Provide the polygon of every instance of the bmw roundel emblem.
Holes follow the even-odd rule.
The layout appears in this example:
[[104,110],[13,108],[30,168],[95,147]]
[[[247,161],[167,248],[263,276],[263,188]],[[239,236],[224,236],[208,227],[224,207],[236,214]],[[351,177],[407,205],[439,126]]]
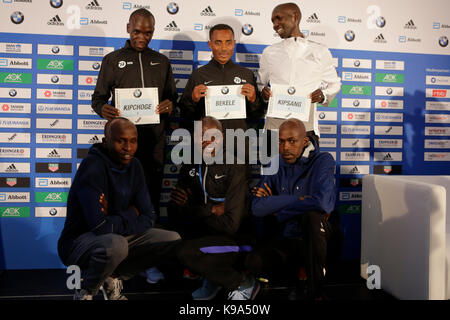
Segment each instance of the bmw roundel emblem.
[[54,48],[53,46],[51,50],[52,52],[52,53],[56,54],[60,52],[60,48],[58,46],[54,46]]
[[9,92],[9,96],[14,97],[17,95],[17,91],[15,89],[11,89]]
[[350,42],[351,40],[352,42],[355,38],[355,34],[352,30],[348,30],[345,34],[345,39]]
[[385,18],[381,16],[376,19],[376,24],[379,28],[383,28],[385,26],[386,22]]
[[58,212],[56,208],[52,208],[49,210],[49,214],[52,216],[55,216]]
[[229,88],[225,86],[225,88],[224,86],[221,90],[222,94],[224,94],[224,95],[229,93]]
[[448,43],[448,38],[445,36],[443,36],[439,38],[439,45],[442,47],[447,47]]
[[178,4],[174,2],[170,2],[167,6],[167,10],[169,14],[174,14],[178,13],[179,9]]
[[355,60],[354,62],[354,66],[357,67],[361,66],[360,65],[360,61],[359,60]]
[[15,24],[21,24],[24,20],[24,16],[20,11],[16,11],[12,13],[10,17],[11,21]]
[[60,8],[63,4],[63,0],[50,0],[50,5],[54,8]]
[[245,24],[242,28],[242,31],[244,35],[248,36],[252,34],[254,29],[253,30],[253,26],[249,24]]
[[133,94],[134,96],[134,97],[138,98],[141,97],[142,93],[143,92],[139,89],[136,89]]
[[326,116],[324,112],[322,112],[319,114],[319,118],[321,119],[325,119]]
[[390,95],[393,93],[393,89],[392,88],[388,88],[386,91],[387,94]]
[[55,75],[55,76],[52,77],[51,80],[52,83],[58,83],[59,81],[59,77]]
[[430,79],[431,83],[435,83],[436,82],[436,78],[434,77],[433,77]]
[[98,70],[100,67],[100,63],[96,62],[94,63],[93,63],[92,67],[94,70]]
[[353,106],[358,107],[360,104],[359,100],[354,100],[353,102]]
[[289,87],[287,90],[287,92],[291,95],[293,95],[296,91],[295,87]]

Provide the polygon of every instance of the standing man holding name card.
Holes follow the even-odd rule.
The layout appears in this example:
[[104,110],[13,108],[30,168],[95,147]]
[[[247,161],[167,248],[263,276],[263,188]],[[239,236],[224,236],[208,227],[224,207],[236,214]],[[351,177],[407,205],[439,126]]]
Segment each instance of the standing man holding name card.
[[[155,28],[155,18],[147,9],[138,9],[131,14],[127,26],[127,32],[131,35],[124,47],[108,54],[103,59],[96,86],[92,99],[92,108],[100,117],[110,120],[119,116],[126,116],[135,113],[135,123],[137,127],[139,140],[139,148],[136,153],[136,157],[142,163],[151,199],[158,214],[162,176],[162,168],[164,163],[165,127],[168,116],[172,111],[173,106],[178,97],[169,59],[163,55],[149,48],[148,46],[153,36]],[[118,100],[116,96],[116,88],[127,92],[126,112],[121,112]],[[157,115],[152,117],[160,121],[155,121],[151,124],[141,124],[139,116],[143,112],[150,112]],[[111,104],[107,103],[111,97]],[[153,96],[153,100],[147,98]],[[122,88],[129,88],[128,91]]]
[[[318,140],[316,136],[320,134],[318,130],[318,122],[316,112],[317,102],[327,107],[340,90],[341,82],[335,69],[330,51],[324,45],[305,39],[299,28],[301,17],[301,11],[295,3],[284,3],[275,7],[272,13],[273,28],[283,40],[266,48],[262,53],[258,78],[258,83],[262,96],[266,101],[278,94],[268,87],[269,82],[272,87],[283,88],[286,95],[297,95],[310,100],[309,113],[303,121],[308,135]],[[295,115],[285,112],[277,117],[266,116],[265,129],[276,130],[285,119]],[[269,112],[271,111],[269,102]]]
[[[249,69],[235,64],[231,59],[234,53],[234,48],[236,43],[233,30],[229,25],[223,24],[217,24],[210,29],[209,34],[210,40],[208,43],[212,51],[213,58],[208,64],[199,68],[193,72],[184,90],[180,103],[182,110],[182,115],[185,119],[192,120],[198,120],[205,115],[210,115],[215,117],[220,120],[224,130],[229,129],[247,129],[246,118],[256,118],[259,111],[262,116],[262,105],[256,87],[256,80],[253,72]],[[223,115],[211,114],[206,114],[205,104],[208,106],[208,91],[210,91],[210,95],[214,95],[209,101],[214,102],[209,105],[211,111],[217,110],[221,108],[229,110],[238,110],[237,106],[243,99],[245,103],[245,108],[241,108],[240,116],[230,117],[232,112],[224,112]],[[242,100],[236,99],[231,100],[227,97],[241,95]],[[238,93],[235,89],[237,85],[242,86]],[[218,99],[219,95],[223,95],[223,99]]]

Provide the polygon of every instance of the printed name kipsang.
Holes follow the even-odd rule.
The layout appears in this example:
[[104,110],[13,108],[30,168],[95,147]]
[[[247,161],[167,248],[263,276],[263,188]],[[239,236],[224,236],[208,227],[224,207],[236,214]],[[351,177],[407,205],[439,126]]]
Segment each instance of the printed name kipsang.
[[298,101],[286,100],[278,100],[278,104],[281,105],[289,106],[300,107],[302,106],[302,102]]

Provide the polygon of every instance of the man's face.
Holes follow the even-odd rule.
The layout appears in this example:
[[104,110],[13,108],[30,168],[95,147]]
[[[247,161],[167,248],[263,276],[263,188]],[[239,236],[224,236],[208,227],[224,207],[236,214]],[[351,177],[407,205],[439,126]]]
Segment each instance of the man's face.
[[203,155],[205,151],[212,156],[215,156],[215,148],[221,143],[222,139],[221,133],[219,129],[217,129],[214,125],[202,124],[202,129],[201,136],[195,136],[195,145],[198,151],[201,149]]
[[279,135],[279,152],[282,157],[286,163],[293,164],[302,155],[303,151],[309,140],[306,136],[306,134],[301,132],[298,128],[292,127],[286,127],[284,128],[280,128]]
[[152,38],[154,32],[154,28],[155,22],[153,18],[146,18],[139,16],[137,16],[132,18],[130,22],[127,25],[127,31],[130,35],[130,41],[131,45],[134,49],[138,51],[142,51],[147,48]]
[[275,8],[272,14],[272,18],[271,19],[273,24],[273,28],[278,34],[283,39],[291,37],[295,29],[299,25],[295,18],[295,16],[292,11],[281,8]]
[[109,137],[105,137],[105,144],[110,156],[116,161],[124,165],[129,164],[133,158],[138,146],[138,138],[137,131],[135,126],[129,123],[114,123],[111,129]]
[[234,51],[235,42],[233,34],[230,30],[215,30],[212,35],[211,39],[208,43],[212,51],[214,59],[221,64],[225,64],[232,58]]

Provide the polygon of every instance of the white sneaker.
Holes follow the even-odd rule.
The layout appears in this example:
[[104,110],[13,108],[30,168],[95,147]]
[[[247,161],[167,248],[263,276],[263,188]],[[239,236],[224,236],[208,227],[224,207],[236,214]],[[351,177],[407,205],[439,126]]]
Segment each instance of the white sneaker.
[[121,292],[123,288],[122,280],[118,278],[116,278],[108,277],[100,288],[103,294],[105,300],[128,300],[125,296],[121,294]]
[[251,277],[251,285],[247,287],[245,287],[242,285],[240,286],[235,290],[229,293],[228,298],[228,300],[253,300],[259,291],[260,287],[260,285],[258,281],[256,281],[254,277]]
[[84,289],[80,289],[82,290],[75,290],[74,297],[73,295],[73,300],[93,300],[93,297],[91,293]]

